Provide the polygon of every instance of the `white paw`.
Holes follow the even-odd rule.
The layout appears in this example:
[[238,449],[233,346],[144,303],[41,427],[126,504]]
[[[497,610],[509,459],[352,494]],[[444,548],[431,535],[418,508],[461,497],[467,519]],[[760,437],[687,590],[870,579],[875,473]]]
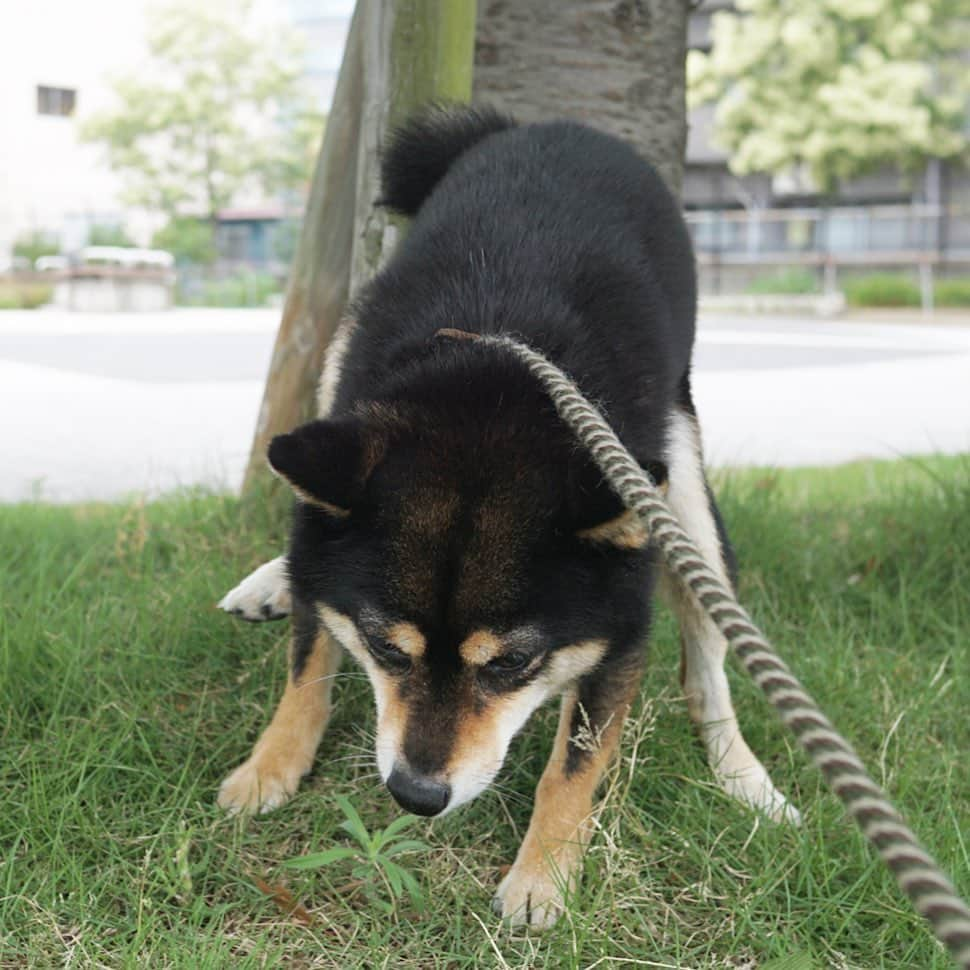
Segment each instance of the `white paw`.
[[558,920],[565,908],[565,891],[570,879],[570,872],[557,869],[554,862],[550,859],[537,864],[525,865],[517,861],[500,883],[493,901],[493,910],[513,926],[522,926],[536,930],[550,929]]
[[725,792],[746,805],[767,816],[771,821],[796,826],[801,825],[801,816],[798,810],[776,789],[766,771],[759,762],[743,771],[729,773],[714,769],[719,783]]
[[286,569],[286,557],[280,556],[259,567],[226,595],[218,604],[218,608],[252,622],[282,619],[291,613],[291,600]]
[[267,766],[266,760],[253,756],[233,771],[221,784],[217,800],[219,806],[232,814],[267,813],[283,805],[296,792],[302,773]]

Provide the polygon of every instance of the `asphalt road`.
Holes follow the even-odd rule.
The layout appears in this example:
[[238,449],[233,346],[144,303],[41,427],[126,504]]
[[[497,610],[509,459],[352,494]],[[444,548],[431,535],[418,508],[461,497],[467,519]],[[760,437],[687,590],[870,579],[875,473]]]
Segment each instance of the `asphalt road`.
[[[53,501],[117,497],[137,490],[154,494],[187,483],[237,488],[245,463],[278,320],[278,310],[181,310],[156,314],[78,314],[44,310],[0,312],[0,502],[40,496]],[[704,429],[708,460],[715,464],[828,464],[856,458],[970,450],[970,314],[963,325],[874,323],[718,315],[702,316],[695,359],[694,389]]]

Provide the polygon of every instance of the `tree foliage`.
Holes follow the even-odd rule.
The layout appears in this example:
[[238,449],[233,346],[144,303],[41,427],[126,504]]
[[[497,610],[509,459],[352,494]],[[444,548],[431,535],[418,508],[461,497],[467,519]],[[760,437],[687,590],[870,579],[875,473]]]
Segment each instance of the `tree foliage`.
[[135,242],[128,236],[123,227],[111,224],[94,224],[89,228],[87,242],[88,246],[108,246],[126,248],[135,247]]
[[730,167],[738,174],[756,172],[806,172],[820,189],[829,189],[837,179],[857,176],[887,163],[913,169],[931,158],[950,158],[966,151],[967,66],[959,59],[967,44],[966,8],[960,9],[960,0],[738,0],[738,13],[719,12],[713,16],[711,53],[691,52],[687,63],[690,105],[718,100],[715,137],[730,154]]
[[26,261],[32,266],[38,258],[50,255],[58,255],[61,251],[61,245],[56,236],[42,231],[33,231],[22,234],[15,240],[12,249],[12,253],[15,259]]
[[189,217],[171,217],[167,223],[155,233],[152,239],[152,247],[169,251],[178,262],[205,265],[213,263],[218,258],[212,221]]
[[193,5],[180,0],[151,12],[147,39],[148,57],[138,74],[117,78],[113,85],[118,104],[115,110],[92,117],[83,128],[85,138],[105,145],[111,167],[125,176],[129,203],[166,213],[171,219],[190,212],[212,218],[243,189],[267,192],[303,188],[310,173],[313,146],[319,139],[323,119],[301,92],[301,48],[292,34],[282,29],[269,29],[255,21],[249,4],[221,0]]

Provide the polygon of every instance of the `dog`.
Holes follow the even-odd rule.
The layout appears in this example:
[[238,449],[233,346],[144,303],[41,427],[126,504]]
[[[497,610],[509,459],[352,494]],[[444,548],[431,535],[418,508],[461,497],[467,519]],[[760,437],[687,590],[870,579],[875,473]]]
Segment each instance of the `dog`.
[[559,916],[591,833],[595,792],[616,748],[645,663],[653,587],[665,590],[682,630],[681,679],[690,716],[700,730],[714,774],[726,792],[778,821],[799,818],[741,736],[724,671],[726,643],[704,611],[664,571],[641,524],[619,501],[520,360],[473,335],[511,334],[556,362],[601,409],[628,449],[664,488],[671,508],[725,582],[733,581],[733,553],[703,468],[700,433],[689,384],[697,298],[692,247],[679,207],[655,171],[625,143],[580,124],[562,121],[522,125],[488,108],[439,108],[423,113],[393,133],[382,156],[382,205],[412,219],[406,238],[354,302],[328,348],[318,396],[319,419],[271,441],[268,462],[296,493],[288,552],[260,567],[222,600],[221,608],[251,620],[293,617],[288,682],[277,711],[249,757],[221,785],[218,802],[229,811],[267,811],[285,803],[309,770],[331,713],[331,685],[345,650],[367,671],[377,706],[376,765],[391,795],[409,812],[432,817],[453,810],[485,790],[501,768],[510,743],[540,704],[561,697],[561,713],[550,759],[538,785],[530,827],[496,897],[496,910],[513,923],[545,928]]

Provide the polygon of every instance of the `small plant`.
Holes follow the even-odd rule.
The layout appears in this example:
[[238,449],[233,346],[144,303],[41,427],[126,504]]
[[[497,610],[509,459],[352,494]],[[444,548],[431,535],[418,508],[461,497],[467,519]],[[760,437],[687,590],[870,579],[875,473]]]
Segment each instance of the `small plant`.
[[415,815],[404,815],[394,820],[385,828],[369,833],[357,811],[346,797],[337,795],[336,800],[345,818],[339,827],[349,834],[357,846],[335,846],[326,850],[290,860],[284,864],[289,868],[303,870],[318,869],[348,860],[356,862],[351,871],[370,902],[385,913],[392,913],[396,903],[406,895],[417,908],[423,907],[424,895],[415,877],[395,859],[406,852],[425,850],[429,847],[421,841],[401,837],[402,833],[418,820]]
[[899,274],[882,273],[868,275],[847,280],[844,285],[844,289],[847,301],[851,306],[874,307],[908,307],[919,306],[921,301],[919,286],[905,275]]

